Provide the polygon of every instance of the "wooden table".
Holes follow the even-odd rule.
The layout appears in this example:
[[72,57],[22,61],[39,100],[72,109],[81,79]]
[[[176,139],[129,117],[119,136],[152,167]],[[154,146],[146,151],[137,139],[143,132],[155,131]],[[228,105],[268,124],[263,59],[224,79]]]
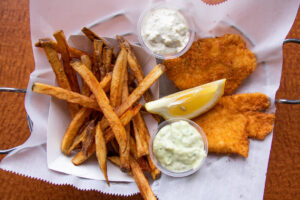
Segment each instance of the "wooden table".
[[[292,199],[300,199],[300,105],[290,105],[278,104],[277,106],[275,127],[265,189],[264,199],[267,200],[283,199],[287,200]],[[0,0],[0,87],[6,86],[20,88],[26,88],[28,81],[29,75],[34,69],[34,61],[31,46],[29,20],[29,4],[28,0]],[[41,181],[21,176],[0,170],[0,198],[3,199],[110,199],[142,199],[140,195],[135,195],[131,197],[119,197],[101,194],[100,192],[90,191],[80,191],[71,186],[57,186]],[[24,94],[0,93],[0,149],[6,149],[23,143],[30,135],[27,124],[24,106]],[[283,58],[284,58],[281,84],[276,96],[277,98],[300,99],[300,45],[294,44],[286,44],[283,48]],[[300,38],[300,13],[299,11],[295,22],[287,38]],[[5,156],[1,155],[0,160]]]

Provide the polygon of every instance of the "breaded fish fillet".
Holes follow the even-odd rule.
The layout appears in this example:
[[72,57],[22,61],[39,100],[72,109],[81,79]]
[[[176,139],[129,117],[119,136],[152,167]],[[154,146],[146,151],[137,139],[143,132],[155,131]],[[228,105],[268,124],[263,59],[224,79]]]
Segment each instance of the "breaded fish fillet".
[[194,42],[189,50],[183,55],[178,58],[163,61],[167,69],[166,74],[168,78],[174,82],[175,86],[182,90],[190,88],[210,82],[224,78],[227,79],[225,87],[225,95],[232,94],[235,89],[241,84],[242,80],[248,77],[256,68],[256,59],[254,54],[246,48],[246,44],[239,35],[231,34],[227,34],[221,37],[215,38],[200,39]]
[[263,140],[273,129],[273,124],[275,119],[275,115],[274,114],[270,114],[259,112],[254,112],[248,111],[250,112],[245,112],[244,115],[248,118],[248,122],[246,130],[249,137],[255,139]]
[[270,105],[268,97],[261,93],[253,93],[251,94],[240,94],[222,97],[215,107],[206,113],[193,119],[204,131],[208,140],[209,151],[219,153],[233,153],[241,155],[244,157],[248,157],[249,143],[248,137],[260,139],[265,139],[263,138],[273,130],[274,114],[269,114],[263,113]]

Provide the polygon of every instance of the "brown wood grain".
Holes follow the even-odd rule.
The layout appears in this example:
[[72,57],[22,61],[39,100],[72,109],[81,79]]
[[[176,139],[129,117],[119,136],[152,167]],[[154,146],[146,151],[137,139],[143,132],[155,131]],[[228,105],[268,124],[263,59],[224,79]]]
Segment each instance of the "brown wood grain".
[[[277,105],[275,128],[266,182],[264,200],[300,199],[300,127],[299,123],[300,115],[300,105]],[[34,65],[30,37],[28,0],[0,0],[0,87],[9,86],[9,87],[26,88],[30,72],[34,69]],[[104,199],[102,200],[114,199],[118,200],[125,199],[142,199],[141,195],[136,195],[129,197],[120,197],[109,195],[105,195],[99,192],[91,191],[80,191],[71,186],[57,186],[42,181],[21,176],[0,170],[0,199]],[[23,143],[30,135],[27,124],[24,106],[24,94],[0,93],[0,149],[8,148]],[[277,98],[281,98],[300,99],[300,45],[292,44],[287,44],[283,47],[284,53],[284,60],[281,84],[277,94]],[[288,38],[300,38],[300,15],[299,12],[297,18]],[[3,157],[4,156],[0,156],[0,161]]]

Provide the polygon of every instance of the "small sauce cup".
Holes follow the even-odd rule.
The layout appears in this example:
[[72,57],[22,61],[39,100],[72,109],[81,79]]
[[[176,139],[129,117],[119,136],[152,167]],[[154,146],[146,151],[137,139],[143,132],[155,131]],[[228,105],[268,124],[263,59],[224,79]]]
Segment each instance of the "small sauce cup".
[[[172,5],[164,3],[158,3],[160,4],[156,4],[148,9],[147,9],[140,15],[137,27],[138,38],[141,45],[147,51],[152,54],[157,58],[162,60],[175,58],[180,56],[184,54],[191,46],[194,40],[194,34],[195,36],[194,28],[194,24],[191,16],[189,16],[188,12],[176,5]],[[142,36],[142,30],[145,20],[149,15],[152,12],[157,9],[164,9],[162,8],[168,9],[175,10],[179,12],[185,19],[189,28],[189,39],[184,48],[180,51],[176,53],[172,54],[157,54],[152,51],[146,44]]]
[[[185,177],[190,175],[198,171],[204,163],[208,153],[208,142],[206,136],[204,132],[200,127],[200,126],[191,120],[187,119],[179,118],[175,118],[177,119],[172,119],[164,121],[165,122],[160,123],[156,131],[151,137],[149,148],[150,156],[153,162],[158,169],[163,173],[169,176],[176,177]],[[153,146],[154,140],[159,131],[164,127],[178,121],[185,121],[187,122],[197,130],[201,136],[202,140],[203,140],[204,150],[206,153],[205,158],[204,156],[201,162],[198,166],[187,171],[181,172],[177,172],[171,171],[165,168],[159,161],[156,157],[154,151]]]

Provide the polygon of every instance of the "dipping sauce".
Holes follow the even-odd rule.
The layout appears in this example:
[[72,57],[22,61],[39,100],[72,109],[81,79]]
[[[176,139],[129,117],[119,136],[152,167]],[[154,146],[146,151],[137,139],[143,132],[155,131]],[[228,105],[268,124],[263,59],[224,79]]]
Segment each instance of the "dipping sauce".
[[153,10],[143,19],[141,27],[141,37],[145,44],[150,50],[156,54],[163,55],[168,55],[175,54],[183,50],[188,44],[190,35],[189,28],[188,24],[184,16],[178,11],[173,9],[165,8],[158,8]]
[[197,168],[202,162],[206,158],[207,154],[204,148],[204,143],[202,137],[195,127],[191,125],[186,121],[180,120],[167,125],[160,129],[153,141],[153,151],[157,159],[162,166],[168,170],[174,172],[184,172],[193,169]]

